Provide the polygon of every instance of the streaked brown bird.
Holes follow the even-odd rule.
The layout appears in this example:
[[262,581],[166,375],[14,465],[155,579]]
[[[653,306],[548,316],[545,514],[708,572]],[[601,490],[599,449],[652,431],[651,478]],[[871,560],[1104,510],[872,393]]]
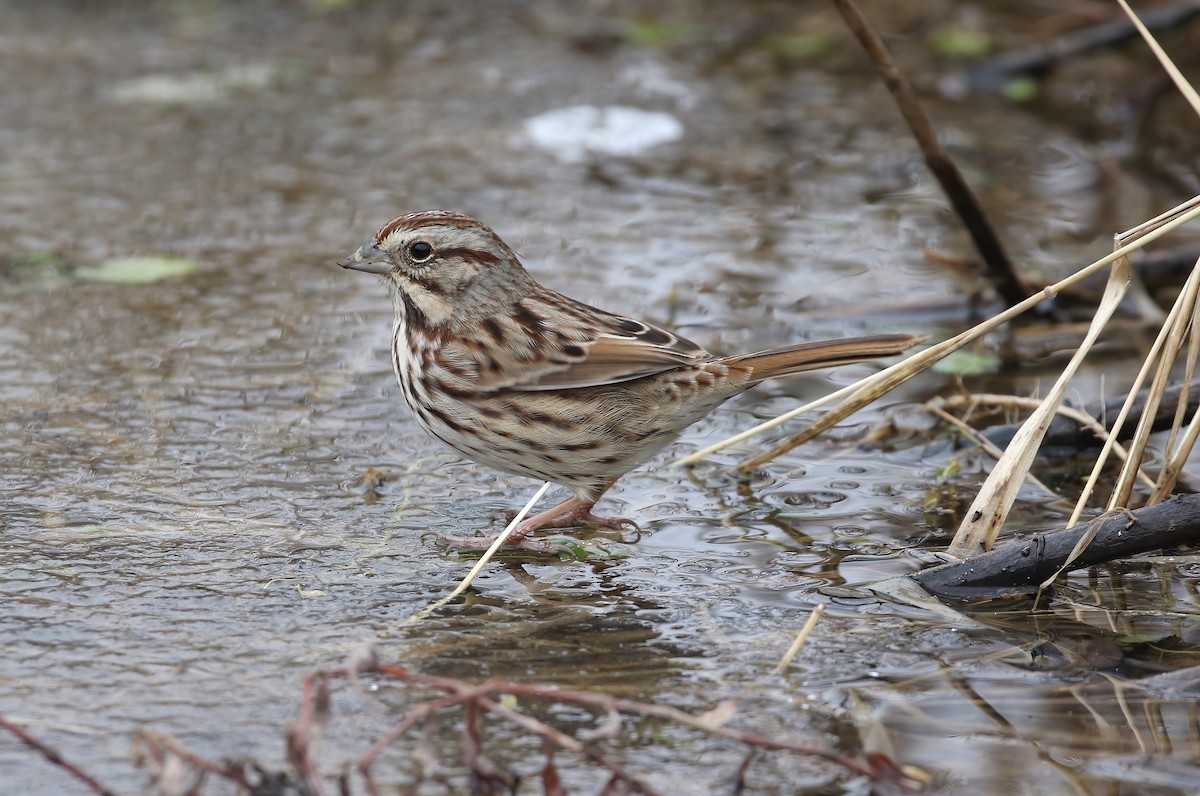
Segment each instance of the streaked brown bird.
[[[898,354],[923,339],[908,335],[879,335],[799,344],[745,355],[715,357],[694,343],[658,326],[594,308],[544,287],[527,273],[514,251],[490,228],[467,216],[445,211],[424,211],[398,217],[386,224],[340,266],[381,276],[389,288],[395,309],[392,364],[406,400],[423,429],[470,459],[498,470],[569,486],[574,496],[522,521],[508,541],[542,552],[558,548],[526,537],[534,530],[582,522],[611,527],[628,521],[594,517],[592,507],[620,476],[646,461],[718,405],[762,380]],[[455,540],[465,547],[486,547],[490,539]]]

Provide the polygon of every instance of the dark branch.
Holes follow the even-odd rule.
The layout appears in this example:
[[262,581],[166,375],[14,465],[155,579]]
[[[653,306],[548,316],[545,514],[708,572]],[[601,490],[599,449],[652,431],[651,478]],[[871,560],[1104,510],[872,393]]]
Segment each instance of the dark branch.
[[[970,601],[1005,596],[1036,594],[1039,585],[1063,567],[1079,539],[1093,529],[1090,523],[1071,528],[1036,535],[963,560],[926,569],[912,576],[922,587],[939,598]],[[1160,504],[1096,520],[1099,524],[1094,540],[1070,565],[1070,569],[1079,569],[1167,547],[1200,542],[1200,495],[1180,495]]]
[[932,124],[911,86],[901,73],[884,44],[868,23],[852,0],[833,0],[834,4],[875,65],[920,147],[927,163],[971,237],[989,273],[995,288],[1007,305],[1011,307],[1023,301],[1029,293],[1008,257],[1002,243],[987,218],[976,196],[966,183],[954,162],[942,147]]

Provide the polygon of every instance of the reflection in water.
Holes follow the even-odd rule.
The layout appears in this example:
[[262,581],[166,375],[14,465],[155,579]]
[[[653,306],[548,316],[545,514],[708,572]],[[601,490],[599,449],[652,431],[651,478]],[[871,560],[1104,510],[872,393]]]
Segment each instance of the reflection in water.
[[[878,671],[871,680],[839,683],[838,693],[848,693],[856,724],[869,727],[868,743],[906,761],[933,769],[950,782],[968,782],[995,792],[1018,787],[1047,793],[1070,789],[1086,792],[1107,782],[1194,790],[1200,778],[1186,763],[1200,755],[1199,661],[1193,649],[1171,633],[1183,626],[1147,601],[1140,609],[1116,612],[1074,604],[1070,594],[1063,594],[1048,611],[975,614],[978,625],[949,629],[957,639],[936,652],[936,664]],[[1145,676],[1167,665],[1182,667],[1164,674]]]
[[1023,672],[976,669],[965,673],[957,666],[923,675],[851,689],[858,701],[859,721],[866,711],[875,730],[874,741],[906,761],[936,769],[950,782],[968,782],[995,792],[1021,787],[1047,792],[1074,787],[1086,792],[1106,781],[1137,787],[1148,785],[1195,789],[1200,778],[1186,762],[1200,754],[1200,710],[1196,698],[1197,671],[1186,672],[1186,688],[1165,687],[1154,678],[1131,682],[1106,674],[1079,675],[1075,683],[1063,684],[1039,671]]

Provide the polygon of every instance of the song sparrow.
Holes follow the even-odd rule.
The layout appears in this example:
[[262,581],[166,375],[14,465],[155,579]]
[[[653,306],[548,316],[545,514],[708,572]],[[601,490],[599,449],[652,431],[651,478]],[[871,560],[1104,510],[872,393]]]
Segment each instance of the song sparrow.
[[[880,335],[800,344],[739,356],[715,357],[694,343],[660,327],[588,306],[542,286],[526,272],[515,253],[490,228],[471,218],[442,210],[403,215],[385,224],[372,239],[339,265],[384,277],[395,306],[391,361],[406,400],[423,429],[474,461],[500,470],[565,485],[575,492],[571,498],[520,523],[509,540],[534,550],[552,549],[525,536],[537,529],[584,521],[611,527],[626,521],[597,518],[590,512],[597,500],[623,474],[651,458],[681,432],[723,402],[765,379],[901,353],[923,338],[907,335]],[[490,540],[467,540],[462,546],[485,547]]]

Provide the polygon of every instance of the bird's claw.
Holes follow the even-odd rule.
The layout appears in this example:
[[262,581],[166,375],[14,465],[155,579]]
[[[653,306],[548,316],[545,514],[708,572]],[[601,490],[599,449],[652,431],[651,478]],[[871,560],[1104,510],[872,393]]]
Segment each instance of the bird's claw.
[[620,517],[602,517],[589,513],[573,520],[574,526],[619,530],[629,528],[641,534],[641,527],[632,519]]

